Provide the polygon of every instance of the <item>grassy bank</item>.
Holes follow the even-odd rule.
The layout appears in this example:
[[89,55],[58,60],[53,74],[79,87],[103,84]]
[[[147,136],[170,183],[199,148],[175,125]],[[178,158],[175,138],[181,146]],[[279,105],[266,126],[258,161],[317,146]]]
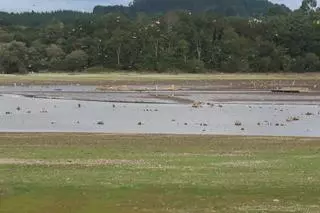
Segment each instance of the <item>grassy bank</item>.
[[64,134],[0,134],[0,184],[1,190],[0,213],[26,212],[31,213],[58,213],[152,212],[182,213],[187,212],[229,212],[320,212],[319,190],[320,186],[320,139],[247,137],[180,136],[86,135]]
[[83,74],[52,73],[22,75],[0,75],[0,84],[24,83],[29,84],[34,84],[71,83],[92,84],[113,83],[117,82],[130,83],[149,83],[154,82],[175,83],[179,83],[187,81],[236,81],[240,80],[244,81],[283,80],[320,80],[320,74],[272,74],[239,74],[241,73],[233,74],[176,74],[178,75],[170,74],[156,74],[122,73],[116,72],[114,73]]

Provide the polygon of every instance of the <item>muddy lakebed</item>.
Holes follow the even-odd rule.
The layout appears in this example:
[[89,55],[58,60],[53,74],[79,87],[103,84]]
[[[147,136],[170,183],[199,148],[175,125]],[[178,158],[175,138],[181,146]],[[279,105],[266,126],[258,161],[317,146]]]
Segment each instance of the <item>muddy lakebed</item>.
[[[268,91],[210,91],[192,90],[170,91],[97,91],[95,86],[82,86],[78,85],[62,86],[0,86],[0,132],[71,132],[160,134],[200,134],[286,136],[301,136],[320,137],[320,97],[317,93],[299,94],[274,94]],[[203,104],[193,104],[199,102]]]

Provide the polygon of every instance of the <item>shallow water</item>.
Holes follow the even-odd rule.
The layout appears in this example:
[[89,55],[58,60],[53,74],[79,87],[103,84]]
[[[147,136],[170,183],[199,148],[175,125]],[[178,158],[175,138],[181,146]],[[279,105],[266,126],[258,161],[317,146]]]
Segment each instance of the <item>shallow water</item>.
[[[69,100],[98,101],[102,102],[145,103],[165,103],[169,104],[176,103],[182,103],[195,101],[208,102],[233,103],[243,103],[247,104],[254,103],[258,104],[260,103],[271,104],[275,103],[288,105],[289,104],[297,104],[297,103],[305,105],[315,104],[320,104],[320,94],[316,92],[297,94],[285,94],[273,93],[269,91],[197,91],[193,90],[173,91],[139,91],[108,91],[102,92],[96,90],[97,86],[69,85],[32,86],[30,86],[0,86],[0,94],[15,94],[30,97],[47,98],[51,98]],[[166,98],[166,96],[172,96],[173,94],[176,98]],[[134,88],[138,89],[138,87],[129,86],[131,89]],[[155,88],[149,87],[150,90]],[[146,86],[141,86],[139,87],[143,88]]]
[[[193,108],[188,104],[167,104],[109,103],[89,101],[61,100],[40,99],[28,98],[15,95],[4,95],[0,97],[0,131],[5,132],[91,132],[118,133],[149,133],[172,134],[213,134],[236,135],[258,135],[281,136],[320,136],[320,108],[316,105],[281,105],[259,104],[227,104],[211,106],[204,106],[201,108]],[[298,121],[287,122],[286,120],[291,116],[299,117]],[[235,125],[235,121],[240,121],[242,125],[240,127]],[[104,125],[98,125],[97,121],[103,121]],[[306,115],[307,111],[313,115]],[[5,114],[10,111],[13,114]],[[137,125],[140,121],[143,125]],[[21,110],[16,110],[18,106]]]

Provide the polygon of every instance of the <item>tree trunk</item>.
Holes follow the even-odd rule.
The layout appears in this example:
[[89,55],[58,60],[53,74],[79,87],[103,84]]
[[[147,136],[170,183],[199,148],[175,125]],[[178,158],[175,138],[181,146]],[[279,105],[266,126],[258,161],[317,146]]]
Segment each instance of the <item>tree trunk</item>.
[[121,62],[120,61],[121,49],[121,45],[119,45],[117,49],[117,62],[118,66],[119,66]]
[[199,39],[197,42],[197,49],[196,47],[197,51],[198,59],[200,62],[201,58],[201,45]]
[[156,40],[155,47],[155,56],[157,60],[158,58],[158,54],[159,44],[159,40]]

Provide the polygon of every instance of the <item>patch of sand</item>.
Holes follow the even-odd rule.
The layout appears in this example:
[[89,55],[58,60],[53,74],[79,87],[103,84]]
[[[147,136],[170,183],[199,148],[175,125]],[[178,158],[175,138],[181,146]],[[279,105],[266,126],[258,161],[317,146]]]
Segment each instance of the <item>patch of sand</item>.
[[238,161],[232,161],[224,162],[214,163],[211,165],[222,166],[240,167],[252,167],[265,166],[269,167],[280,161],[276,160],[269,161],[263,160],[240,160]]
[[141,160],[130,160],[110,159],[99,159],[93,160],[95,159],[83,160],[76,159],[70,160],[46,160],[30,159],[26,159],[6,158],[1,158],[0,161],[0,165],[44,165],[48,166],[61,165],[76,165],[89,166],[110,165],[133,165],[142,164],[145,162]]
[[282,205],[281,204],[281,200],[280,203],[272,205],[271,204],[254,206],[244,206],[237,208],[240,212],[302,212],[315,213],[320,211],[320,206],[318,205],[310,205],[290,204],[286,204],[286,206]]

